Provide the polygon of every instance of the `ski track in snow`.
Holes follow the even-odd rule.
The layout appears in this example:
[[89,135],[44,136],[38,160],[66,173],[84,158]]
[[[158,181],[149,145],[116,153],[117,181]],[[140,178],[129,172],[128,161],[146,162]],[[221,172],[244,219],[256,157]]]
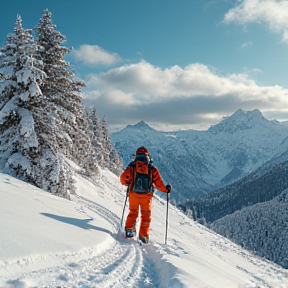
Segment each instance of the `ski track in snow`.
[[[29,287],[33,287],[33,279],[37,279],[37,285],[41,284],[41,287],[94,287],[153,287],[151,276],[154,277],[154,275],[149,275],[150,268],[149,270],[150,263],[146,255],[144,250],[141,249],[136,242],[134,243],[127,244],[119,242],[115,242],[113,246],[107,249],[98,255],[77,261],[68,262],[64,267],[52,267],[21,275],[17,280],[18,284],[25,283],[29,285]],[[10,281],[11,284],[16,283],[16,281]],[[19,285],[15,287],[27,287]],[[77,255],[75,255],[74,260],[77,259]]]
[[[91,247],[80,252],[61,253],[41,256],[38,259],[34,257],[30,259],[28,256],[23,263],[16,262],[14,263],[9,263],[12,267],[20,264],[26,266],[32,265],[37,267],[37,262],[53,258],[64,262],[62,266],[55,266],[37,270],[19,275],[16,280],[9,280],[6,287],[24,288],[25,287],[58,287],[81,287],[85,288],[94,287],[137,287],[141,288],[148,287],[158,287],[157,272],[154,263],[148,258],[149,252],[148,246],[140,246],[138,242],[133,240],[125,240],[122,233],[117,233],[119,226],[119,217],[108,209],[90,200],[77,195],[78,206],[77,210],[89,216],[86,210],[96,213],[108,222],[114,233],[110,230],[110,235],[113,237],[111,243],[104,245],[104,250],[96,247]],[[109,233],[109,229],[105,232]]]

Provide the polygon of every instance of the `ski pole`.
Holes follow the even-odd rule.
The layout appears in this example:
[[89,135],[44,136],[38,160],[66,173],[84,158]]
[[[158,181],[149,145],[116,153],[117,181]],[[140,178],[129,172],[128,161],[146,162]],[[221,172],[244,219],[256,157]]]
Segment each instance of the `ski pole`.
[[127,187],[126,198],[124,204],[122,215],[122,218],[121,219],[119,231],[120,231],[123,224],[124,213],[126,205],[127,199],[128,199],[129,189],[129,184]]
[[167,201],[166,216],[166,225],[165,240],[165,245],[167,245],[167,237],[168,223],[168,211],[169,197],[169,192],[171,191],[167,191]]

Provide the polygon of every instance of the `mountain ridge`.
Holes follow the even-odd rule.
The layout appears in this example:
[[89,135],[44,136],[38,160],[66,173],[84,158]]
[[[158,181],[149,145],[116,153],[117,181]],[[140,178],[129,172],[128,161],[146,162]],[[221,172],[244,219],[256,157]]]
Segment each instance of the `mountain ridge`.
[[118,132],[112,133],[111,138],[121,158],[126,165],[132,160],[132,156],[138,147],[145,146],[149,151],[165,182],[171,182],[174,189],[172,198],[178,203],[194,198],[198,198],[208,194],[217,189],[233,182],[250,173],[271,159],[284,153],[288,148],[288,127],[278,122],[267,120],[259,110],[247,111],[240,109],[233,114],[225,118],[219,123],[211,127],[206,131],[199,131],[193,130],[165,132],[155,130],[142,120],[134,126],[130,125]]
[[178,130],[164,131],[158,130],[152,127],[147,123],[143,120],[141,120],[135,124],[129,124],[121,130],[114,132],[114,134],[130,128],[135,128],[142,129],[142,128],[164,133],[173,133],[189,131],[202,132],[213,131],[216,127],[221,126],[228,121],[234,120],[246,122],[254,119],[272,123],[287,125],[288,121],[278,122],[280,121],[274,120],[269,120],[265,118],[259,109],[255,109],[251,111],[246,111],[242,109],[239,109],[231,115],[225,117],[218,123],[210,126],[208,129],[204,130],[186,129],[188,130]]
[[211,126],[208,130],[214,133],[218,133],[224,129],[226,129],[226,132],[232,132],[234,133],[238,130],[234,128],[237,128],[241,130],[250,129],[251,129],[252,126],[256,124],[260,124],[260,122],[266,122],[266,124],[270,121],[263,117],[262,113],[257,109],[256,109],[252,111],[245,111],[241,109],[238,109],[235,113],[228,117],[224,117],[222,121],[215,125]]
[[123,129],[121,130],[124,130],[126,128],[130,129],[129,128],[135,129],[133,128],[142,129],[152,130],[156,131],[155,130],[142,120],[141,121],[137,123],[134,125],[128,125]]
[[231,184],[214,191],[208,195],[194,200],[183,205],[185,211],[190,208],[193,212],[193,218],[196,220],[201,218],[205,218],[205,222],[211,223],[242,209],[242,208],[269,201],[281,194],[284,190],[288,188],[288,160],[284,161],[279,161],[279,163],[272,161],[263,165],[253,172],[246,176]]

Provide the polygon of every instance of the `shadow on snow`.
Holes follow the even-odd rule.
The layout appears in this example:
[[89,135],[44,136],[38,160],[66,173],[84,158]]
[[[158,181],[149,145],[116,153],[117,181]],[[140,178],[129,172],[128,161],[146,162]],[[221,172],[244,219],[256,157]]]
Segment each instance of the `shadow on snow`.
[[86,230],[95,230],[106,233],[110,234],[113,238],[114,237],[116,236],[107,229],[89,224],[89,222],[93,220],[93,218],[87,219],[80,219],[68,217],[61,216],[48,213],[39,213],[42,215],[53,219],[67,224],[73,225]]

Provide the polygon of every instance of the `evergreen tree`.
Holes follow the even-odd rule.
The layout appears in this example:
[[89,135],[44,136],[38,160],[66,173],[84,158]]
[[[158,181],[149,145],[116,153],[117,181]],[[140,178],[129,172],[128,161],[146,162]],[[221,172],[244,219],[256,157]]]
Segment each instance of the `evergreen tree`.
[[99,166],[103,168],[105,167],[104,160],[104,148],[102,144],[103,142],[103,135],[101,126],[97,113],[96,107],[93,107],[91,113],[87,112],[88,121],[89,121],[90,128],[93,133],[92,145],[95,150],[96,155]]
[[100,121],[99,120],[96,108],[97,107],[93,107],[93,108],[89,116],[90,124],[90,125],[95,136],[98,142],[102,143],[103,139],[103,135]]
[[56,30],[51,21],[51,13],[45,10],[36,30],[39,38],[36,43],[32,36],[32,30],[23,30],[21,17],[17,16],[14,33],[8,35],[5,45],[1,48],[0,59],[0,89],[1,94],[0,103],[0,169],[4,172],[20,178],[54,194],[69,198],[69,194],[75,191],[73,176],[73,170],[75,166],[71,160],[80,166],[86,175],[93,176],[97,174],[97,164],[91,142],[92,134],[89,130],[81,95],[81,88],[85,84],[75,77],[74,73],[69,68],[69,64],[62,59],[70,50],[60,45],[66,38]]
[[0,54],[0,111],[4,107],[7,102],[12,98],[18,86],[17,85],[16,77],[14,71],[15,69],[16,57],[15,55],[17,50],[16,41],[16,35],[13,33],[7,35],[6,43],[1,47]]
[[246,207],[232,214],[219,219],[212,223],[209,228],[240,245],[244,248],[252,251],[259,256],[264,257],[282,266],[283,268],[288,269],[288,260],[287,256],[288,246],[288,213],[288,189],[285,189],[280,195],[269,201]]
[[96,108],[94,107],[88,115],[89,122],[90,128],[93,133],[93,137],[92,144],[94,149],[97,156],[98,163],[102,168],[106,168],[108,169],[119,176],[123,169],[123,164],[119,156],[117,151],[113,145],[111,139],[105,115],[100,123],[98,117]]
[[61,45],[67,38],[56,30],[56,26],[52,24],[51,13],[47,10],[45,10],[35,30],[38,44],[44,47],[41,56],[43,60],[44,70],[47,76],[40,87],[47,100],[46,106],[48,112],[55,121],[55,129],[56,141],[63,154],[84,169],[86,174],[90,176],[97,174],[97,163],[91,141],[92,136],[90,133],[81,94],[81,90],[85,83],[78,79],[70,68],[70,64],[64,60],[64,56],[71,51],[66,47]]
[[116,149],[115,148],[112,143],[111,138],[106,120],[106,117],[104,116],[101,122],[102,133],[103,137],[102,144],[104,148],[103,153],[105,164],[106,162],[105,167],[116,174],[116,175],[120,175],[123,169],[123,164]]
[[40,99],[42,94],[39,85],[45,76],[45,74],[42,70],[42,63],[39,53],[41,49],[34,41],[32,35],[31,30],[23,29],[21,17],[18,14],[13,34],[8,34],[6,43],[1,50],[2,53],[0,62],[1,72],[1,86],[5,88],[1,98],[0,125],[1,140],[0,147],[0,169],[5,172],[13,175],[37,185],[37,180],[38,176],[36,167],[39,162],[39,144],[37,135],[35,129],[34,113],[38,112]]

